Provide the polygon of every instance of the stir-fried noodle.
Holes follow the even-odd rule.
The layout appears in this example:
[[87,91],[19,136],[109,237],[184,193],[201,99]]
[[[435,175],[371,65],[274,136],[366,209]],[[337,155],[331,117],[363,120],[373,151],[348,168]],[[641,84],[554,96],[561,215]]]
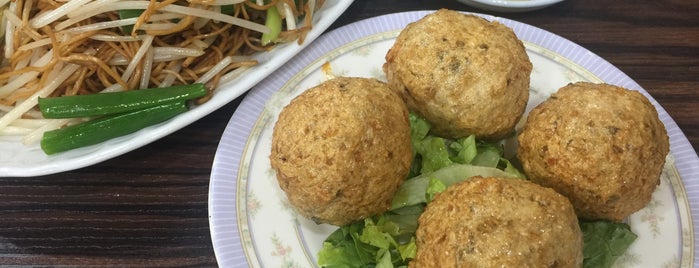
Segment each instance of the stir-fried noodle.
[[277,42],[302,41],[311,27],[313,11],[322,4],[323,0],[265,0],[195,0],[131,1],[107,0],[0,0],[1,23],[0,34],[4,34],[3,49],[0,54],[0,134],[28,135],[24,142],[36,140],[36,135],[48,129],[57,128],[71,120],[44,120],[35,107],[39,97],[88,94],[202,82],[212,91],[219,84],[231,79],[244,68],[258,64],[248,55],[272,49],[273,45],[263,45],[260,36],[271,31],[265,24],[265,15],[274,6],[285,23]]

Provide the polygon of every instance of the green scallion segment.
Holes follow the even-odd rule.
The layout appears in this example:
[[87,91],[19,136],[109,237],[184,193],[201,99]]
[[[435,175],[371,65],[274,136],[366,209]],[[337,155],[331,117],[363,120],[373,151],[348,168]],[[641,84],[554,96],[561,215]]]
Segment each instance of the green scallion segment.
[[231,16],[235,15],[235,5],[231,4],[229,5],[223,5],[220,7],[220,11],[222,14],[231,15]]
[[163,88],[156,88],[106,93],[46,98],[40,98],[38,101],[40,110],[45,118],[64,118],[85,117],[106,115],[123,113],[152,107],[172,102],[193,99],[203,96],[208,92],[203,84],[192,84],[190,85],[182,85]]
[[[126,9],[124,10],[119,10],[118,12],[120,19],[125,19],[136,18],[140,16],[144,11],[143,9]],[[126,25],[122,26],[122,30],[126,33],[129,34],[132,32],[133,28],[133,24],[129,25]]]
[[159,105],[122,114],[107,116],[93,120],[55,130],[45,132],[41,141],[41,147],[44,152],[49,155],[81,147],[92,145],[117,137],[132,133],[148,126],[162,122],[188,110],[184,101],[176,101]]
[[267,9],[265,26],[270,27],[270,32],[262,35],[261,40],[261,45],[266,45],[276,41],[282,29],[282,20],[277,8],[273,6]]

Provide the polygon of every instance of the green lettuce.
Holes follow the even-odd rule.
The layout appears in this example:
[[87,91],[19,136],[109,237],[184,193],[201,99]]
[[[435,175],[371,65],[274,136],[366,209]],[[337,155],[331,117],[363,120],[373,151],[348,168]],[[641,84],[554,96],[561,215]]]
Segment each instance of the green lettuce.
[[383,267],[389,268],[398,267],[406,267],[409,260],[414,258],[416,250],[414,237],[414,233],[417,227],[417,219],[424,209],[419,206],[395,211],[372,217],[341,227],[330,235],[324,242],[323,246],[318,256],[318,264],[322,267],[344,268]]
[[[439,186],[436,181],[445,186],[442,190],[454,184],[474,176],[508,178],[519,178],[515,175],[496,168],[477,166],[466,164],[454,164],[431,173],[421,175],[407,180],[399,187],[392,200],[392,210],[400,207],[424,203],[428,202],[428,196],[436,194],[435,190],[435,186]],[[430,184],[436,184],[431,187]]]
[[[454,184],[474,176],[526,179],[522,172],[515,166],[516,158],[511,161],[503,157],[503,144],[481,141],[472,136],[455,140],[443,138],[429,134],[430,124],[415,114],[410,114],[411,140],[414,153],[413,163],[409,176],[394,195],[390,210],[383,214],[375,216],[341,227],[327,237],[318,256],[318,263],[321,267],[344,268],[366,267],[383,268],[407,267],[408,262],[416,255],[415,236],[419,215],[424,211],[424,207],[439,193]],[[627,225],[603,221],[580,222],[584,238],[584,267],[609,267],[628,247],[636,238]]]
[[440,137],[430,134],[431,125],[424,119],[415,114],[410,113],[411,135],[411,141],[414,153],[414,158],[412,171],[409,178],[422,174],[427,174],[449,166],[455,164],[468,164],[500,169],[524,179],[523,173],[516,169],[509,160],[504,157],[504,149],[501,143],[491,143],[477,140],[474,135],[454,140]]
[[611,267],[618,258],[623,255],[630,246],[636,240],[637,235],[632,232],[629,225],[625,223],[617,223],[606,221],[581,221],[580,226],[583,233],[584,244],[583,249],[584,260],[583,265],[584,268],[606,268]]
[[445,190],[447,186],[440,180],[436,178],[433,177],[429,177],[429,181],[428,186],[425,192],[426,200],[426,202],[431,202],[435,195]]
[[470,136],[463,138],[457,140],[449,145],[450,149],[455,152],[451,158],[452,162],[464,164],[471,163],[478,154],[478,148],[477,148],[475,135],[470,135]]

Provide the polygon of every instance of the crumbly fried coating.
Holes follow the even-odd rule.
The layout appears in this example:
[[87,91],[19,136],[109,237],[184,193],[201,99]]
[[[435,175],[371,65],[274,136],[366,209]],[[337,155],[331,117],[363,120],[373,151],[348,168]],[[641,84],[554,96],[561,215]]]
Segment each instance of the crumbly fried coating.
[[669,142],[666,130],[652,104],[641,93],[612,85],[578,82],[563,87],[529,113],[523,129],[518,138],[518,155],[522,163],[525,174],[534,182],[553,188],[571,200],[579,217],[591,219],[604,219],[620,221],[647,205],[657,185],[669,150]]
[[431,267],[449,268],[460,267],[582,267],[582,233],[572,206],[566,198],[549,188],[543,187],[525,180],[474,177],[449,187],[435,197],[427,206],[419,218],[416,239],[417,252],[414,260],[409,263],[410,268]]
[[386,211],[395,192],[408,173],[412,159],[408,113],[407,107],[397,95],[388,89],[384,83],[374,79],[362,78],[340,77],[325,82],[304,92],[291,101],[281,112],[273,130],[272,145],[270,160],[280,186],[285,192],[292,206],[302,215],[320,223],[327,223],[341,226]]
[[510,28],[496,21],[490,22],[480,17],[442,9],[410,24],[401,31],[394,44],[387,54],[383,69],[386,74],[389,86],[401,95],[410,109],[421,115],[433,124],[433,131],[443,137],[458,138],[474,134],[479,138],[495,139],[511,133],[524,112],[529,98],[529,88],[532,65],[522,43]]

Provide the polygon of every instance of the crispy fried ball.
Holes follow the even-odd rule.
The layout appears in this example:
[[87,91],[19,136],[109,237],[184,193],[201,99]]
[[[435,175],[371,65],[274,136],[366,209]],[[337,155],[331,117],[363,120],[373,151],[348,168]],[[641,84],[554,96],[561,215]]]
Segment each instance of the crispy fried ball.
[[480,17],[443,9],[428,15],[404,28],[387,54],[383,69],[386,74],[389,86],[401,95],[411,110],[421,115],[433,124],[433,131],[442,137],[459,138],[474,134],[478,137],[488,139],[495,139],[511,133],[524,112],[529,96],[530,75],[532,66],[522,42],[517,38],[512,30],[504,25],[494,21],[490,22]]
[[291,204],[302,215],[320,223],[327,223],[340,226],[386,211],[395,192],[408,173],[412,159],[408,110],[402,100],[383,83],[375,79],[342,77],[329,80],[306,91],[294,99],[281,112],[273,130],[272,145],[270,160],[280,186],[285,192]]
[[525,174],[534,182],[553,188],[571,200],[579,217],[591,219],[604,219],[619,221],[647,205],[657,185],[669,150],[669,142],[666,130],[655,109],[648,99],[638,92],[611,85],[580,82],[565,86],[531,111],[518,138],[518,155],[522,163]]
[[409,263],[410,268],[431,267],[449,268],[460,267],[581,267],[583,258],[582,251],[583,242],[582,233],[572,206],[566,198],[549,188],[543,187],[525,180],[473,177],[467,180],[451,186],[434,198],[427,206],[419,218],[416,239],[417,250],[415,259]]

